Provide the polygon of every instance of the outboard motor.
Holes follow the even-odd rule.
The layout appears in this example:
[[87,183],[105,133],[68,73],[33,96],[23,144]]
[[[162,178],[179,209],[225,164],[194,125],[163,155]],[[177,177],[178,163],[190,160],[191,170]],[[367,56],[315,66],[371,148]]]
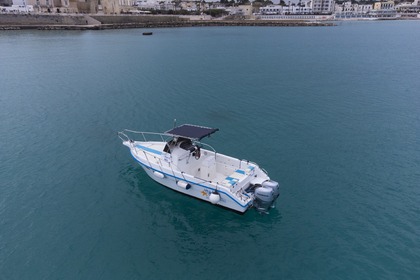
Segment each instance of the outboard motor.
[[271,180],[266,180],[268,181],[264,181],[262,184],[263,187],[267,187],[272,189],[274,194],[274,200],[278,198],[279,194],[279,183],[275,181]]
[[268,187],[266,187],[260,186],[255,189],[254,194],[255,196],[254,205],[257,209],[259,211],[263,212],[267,212],[268,210],[271,206],[274,199],[274,193],[272,189]]
[[262,183],[263,184],[256,187],[254,192],[255,198],[254,203],[254,207],[256,207],[258,211],[264,212],[268,212],[269,208],[273,206],[274,201],[278,198],[279,194],[279,184],[276,182],[271,180],[267,180]]

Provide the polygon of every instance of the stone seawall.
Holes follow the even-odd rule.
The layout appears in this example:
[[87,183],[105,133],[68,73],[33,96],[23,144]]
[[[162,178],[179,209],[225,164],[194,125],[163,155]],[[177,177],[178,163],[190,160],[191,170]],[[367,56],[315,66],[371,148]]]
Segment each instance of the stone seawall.
[[164,23],[185,22],[190,20],[182,18],[176,16],[165,16],[157,15],[155,16],[149,15],[129,16],[131,15],[117,16],[95,15],[91,15],[89,16],[104,24],[133,24],[140,23],[138,24],[151,23],[159,23],[166,22]]
[[52,15],[30,14],[0,14],[0,25],[12,25],[16,26],[27,25],[86,25],[87,21],[83,15]]
[[191,20],[174,16],[119,16],[77,15],[12,15],[0,14],[0,30],[17,29],[63,30],[96,30],[113,29],[136,28],[182,27],[209,26],[333,26],[332,22],[320,22],[298,21],[285,20],[283,21],[275,20],[271,21],[265,20]]

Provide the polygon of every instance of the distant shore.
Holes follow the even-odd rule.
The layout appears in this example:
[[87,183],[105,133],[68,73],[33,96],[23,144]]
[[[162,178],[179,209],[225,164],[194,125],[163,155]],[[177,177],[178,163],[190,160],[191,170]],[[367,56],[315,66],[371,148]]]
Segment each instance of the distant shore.
[[96,30],[117,29],[140,28],[157,28],[180,27],[194,27],[217,26],[276,26],[280,27],[313,26],[333,26],[334,24],[330,22],[309,22],[287,21],[247,21],[192,21],[177,23],[137,23],[115,24],[87,25],[51,25],[47,24],[39,25],[0,25],[0,30],[25,30],[29,29],[46,30]]
[[276,26],[280,27],[297,26],[333,26],[333,22],[319,21],[275,20],[191,20],[174,16],[108,16],[86,15],[35,15],[25,14],[21,15],[17,14],[5,15],[0,15],[0,30],[24,30],[28,29],[43,30],[95,30],[116,29],[139,28],[157,28],[180,27],[220,26]]

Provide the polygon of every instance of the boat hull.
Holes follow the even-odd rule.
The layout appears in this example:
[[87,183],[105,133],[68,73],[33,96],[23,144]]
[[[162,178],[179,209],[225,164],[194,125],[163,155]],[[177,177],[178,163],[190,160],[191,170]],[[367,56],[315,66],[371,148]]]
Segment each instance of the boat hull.
[[[210,200],[210,196],[216,189],[212,186],[205,182],[200,182],[196,180],[192,180],[185,178],[179,177],[173,174],[170,174],[163,171],[152,168],[140,162],[136,159],[145,171],[149,177],[158,183],[166,187],[181,193],[213,204]],[[224,191],[217,190],[217,191],[220,196],[220,201],[216,205],[224,207],[235,211],[241,213],[243,213],[253,205],[250,202],[246,203],[242,203],[236,200],[233,195],[228,193]],[[190,185],[189,189],[179,186],[178,181],[184,182]]]
[[[266,171],[253,162],[236,158],[216,152],[210,145],[199,142],[203,137],[208,136],[218,130],[194,125],[182,125],[164,133],[139,132],[127,130],[118,134],[124,145],[128,147],[132,156],[142,167],[150,178],[162,185],[173,190],[197,199],[241,213],[246,212],[249,208],[254,207],[259,200],[270,200],[270,207],[278,195],[278,183],[270,180]],[[131,139],[126,133],[138,134],[144,139],[140,141]],[[156,141],[150,141],[147,136],[161,138]],[[269,198],[265,196],[264,190],[268,190]],[[256,197],[256,190],[259,190],[260,197]]]

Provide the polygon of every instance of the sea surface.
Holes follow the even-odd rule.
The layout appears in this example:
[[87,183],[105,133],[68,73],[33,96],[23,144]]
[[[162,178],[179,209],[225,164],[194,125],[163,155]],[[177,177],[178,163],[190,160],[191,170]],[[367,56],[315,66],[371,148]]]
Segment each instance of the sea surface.
[[[153,36],[142,36],[143,29],[92,31],[0,31],[0,279],[352,279],[420,279],[420,21],[339,22],[335,27],[217,27],[153,29]],[[205,141],[222,153],[256,162],[281,184],[281,195],[267,216],[252,209],[241,215],[174,192],[152,181],[135,161],[116,134],[123,129],[163,132],[173,127],[174,118],[178,124],[187,123],[216,127],[221,130]]]

